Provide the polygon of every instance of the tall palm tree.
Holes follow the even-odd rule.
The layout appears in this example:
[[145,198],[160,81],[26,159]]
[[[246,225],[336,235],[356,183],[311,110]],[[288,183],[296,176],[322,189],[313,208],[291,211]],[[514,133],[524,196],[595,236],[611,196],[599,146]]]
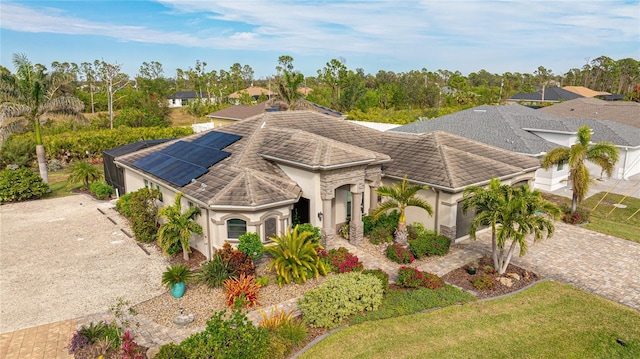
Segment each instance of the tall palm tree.
[[577,142],[569,148],[563,147],[556,148],[548,152],[542,160],[542,168],[549,169],[552,165],[562,163],[568,163],[569,169],[569,180],[571,183],[573,193],[572,198],[571,214],[575,213],[578,203],[584,200],[593,181],[586,165],[585,161],[589,161],[599,166],[609,177],[611,176],[615,165],[619,159],[619,149],[609,142],[599,142],[595,144],[590,144],[591,140],[591,129],[587,126],[581,126],[577,132]]
[[62,94],[61,89],[72,80],[71,76],[62,72],[46,73],[44,67],[39,65],[33,65],[25,54],[13,54],[13,64],[16,71],[15,75],[3,73],[0,77],[0,98],[3,103],[0,107],[0,127],[4,127],[11,123],[18,121],[27,121],[32,123],[36,139],[36,152],[40,174],[44,182],[48,184],[47,162],[40,129],[40,120],[43,115],[48,113],[55,114],[70,114],[84,120],[81,112],[84,108],[84,103],[75,97]]
[[[475,239],[477,230],[483,227],[491,226],[492,236],[492,256],[495,270],[500,274],[504,274],[517,247],[520,248],[519,256],[524,256],[528,250],[527,236],[532,234],[535,242],[552,236],[554,229],[553,220],[559,216],[561,211],[558,207],[543,199],[539,191],[533,190],[527,185],[517,187],[501,184],[498,179],[493,178],[487,187],[469,186],[463,193],[463,212],[466,213],[470,209],[474,210],[476,214],[469,227],[470,238]],[[511,244],[507,250],[507,240],[511,240]]]
[[381,186],[376,190],[377,194],[390,199],[380,204],[379,206],[372,210],[371,215],[374,221],[378,219],[381,215],[389,210],[398,209],[400,213],[399,221],[395,236],[396,242],[401,245],[407,245],[407,230],[405,212],[407,207],[412,206],[421,208],[428,212],[432,216],[433,210],[428,202],[420,198],[416,197],[417,191],[428,189],[428,186],[418,185],[410,185],[405,174],[402,182],[389,186]]
[[202,235],[203,231],[201,226],[193,220],[196,215],[200,213],[199,207],[190,207],[187,211],[183,213],[181,203],[182,193],[178,193],[175,198],[174,205],[161,208],[159,211],[159,216],[164,219],[164,223],[160,227],[158,231],[158,244],[166,254],[170,247],[176,243],[180,243],[182,247],[184,260],[189,260],[190,247],[189,242],[193,233]]

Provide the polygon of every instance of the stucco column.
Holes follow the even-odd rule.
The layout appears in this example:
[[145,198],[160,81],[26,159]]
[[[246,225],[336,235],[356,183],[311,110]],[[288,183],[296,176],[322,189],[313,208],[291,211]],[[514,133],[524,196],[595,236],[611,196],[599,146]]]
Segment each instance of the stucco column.
[[363,244],[363,233],[362,210],[362,197],[363,193],[359,192],[352,192],[352,203],[350,229],[349,238],[350,242],[354,245],[359,246]]
[[323,213],[321,234],[322,236],[321,243],[326,250],[331,243],[332,245],[335,232],[333,227],[332,208],[332,199],[330,198],[328,199],[323,199],[322,202]]
[[370,186],[369,197],[370,195],[369,208],[368,213],[369,213],[378,206],[378,195],[376,191],[378,187]]

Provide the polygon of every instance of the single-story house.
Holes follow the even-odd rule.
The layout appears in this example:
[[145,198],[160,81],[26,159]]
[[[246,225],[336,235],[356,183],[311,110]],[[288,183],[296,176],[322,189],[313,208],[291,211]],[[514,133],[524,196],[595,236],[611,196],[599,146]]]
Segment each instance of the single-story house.
[[629,101],[607,101],[595,98],[580,98],[556,104],[542,108],[540,111],[568,118],[581,118],[603,120],[617,122],[629,126],[640,128],[640,103]]
[[168,103],[170,108],[181,107],[187,106],[191,102],[195,101],[200,100],[207,103],[214,103],[216,99],[215,95],[211,94],[209,98],[206,92],[186,91],[179,91],[169,96],[168,97]]
[[610,93],[602,91],[595,91],[583,86],[563,86],[562,89],[572,92],[587,98],[592,98],[598,96],[611,95]]
[[276,95],[276,93],[267,89],[261,87],[255,86],[250,86],[250,87],[237,91],[233,93],[228,96],[230,103],[239,104],[239,99],[243,94],[247,94],[252,97],[255,102],[263,95],[268,99],[269,99]]
[[584,97],[581,95],[556,86],[546,88],[541,89],[536,92],[528,93],[525,92],[516,94],[507,99],[507,102],[514,103],[535,103],[558,102],[570,100],[577,98]]
[[469,185],[485,185],[495,176],[508,184],[532,183],[540,163],[536,159],[441,131],[419,134],[382,132],[313,111],[282,111],[265,113],[227,125],[223,129],[196,134],[115,158],[115,163],[123,169],[126,192],[133,191],[146,186],[160,189],[164,203],[172,203],[177,193],[183,192],[183,206],[198,206],[202,211],[196,220],[204,228],[204,234],[193,238],[190,244],[208,257],[225,242],[238,243],[238,237],[245,232],[257,232],[264,242],[294,223],[310,223],[321,228],[324,242],[331,241],[342,224],[350,222],[350,240],[357,245],[363,240],[362,217],[381,202],[376,190],[380,185],[398,183],[405,175],[411,183],[428,185],[428,189],[418,192],[435,209],[432,217],[422,209],[408,208],[407,221],[424,223],[425,227],[455,239],[465,237],[472,214],[463,215],[460,203],[463,190]]
[[[548,151],[559,146],[569,147],[576,143],[578,127],[588,125],[593,131],[592,142],[606,141],[615,144],[621,151],[621,159],[615,167],[613,178],[626,179],[635,174],[640,173],[640,132],[637,128],[614,122],[589,119],[571,119],[515,104],[504,106],[480,106],[430,120],[419,121],[396,128],[390,131],[414,133],[420,134],[435,131],[445,131],[541,160]],[[567,185],[568,169],[566,165],[561,164],[548,170],[539,169],[536,175],[535,187],[547,191],[553,191]],[[591,170],[594,175],[600,173],[600,168],[593,166]]]
[[264,113],[266,110],[266,102],[262,102],[254,105],[233,105],[206,115],[214,125],[213,128],[217,128],[221,126],[242,120]]

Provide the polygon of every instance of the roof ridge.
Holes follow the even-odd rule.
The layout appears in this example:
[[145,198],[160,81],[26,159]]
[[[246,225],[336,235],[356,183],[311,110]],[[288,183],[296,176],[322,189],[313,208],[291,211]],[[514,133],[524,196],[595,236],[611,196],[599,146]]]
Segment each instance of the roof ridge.
[[439,152],[442,159],[443,166],[446,174],[446,180],[450,187],[454,187],[453,184],[453,180],[450,167],[452,167],[447,154],[444,150],[444,145],[440,144],[440,137],[444,132],[439,131],[435,131],[430,133],[432,133],[437,151]]

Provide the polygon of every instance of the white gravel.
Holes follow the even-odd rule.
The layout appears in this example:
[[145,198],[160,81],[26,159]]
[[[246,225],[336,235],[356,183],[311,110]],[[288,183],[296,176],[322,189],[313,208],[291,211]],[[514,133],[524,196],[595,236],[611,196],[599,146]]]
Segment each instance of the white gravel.
[[107,311],[119,296],[136,304],[163,293],[165,289],[161,285],[161,275],[168,263],[166,258],[152,247],[145,247],[152,255],[147,255],[134,240],[123,233],[121,229],[131,233],[126,220],[115,211],[113,202],[95,200],[87,195],[80,194],[67,197],[0,205],[0,333]]

